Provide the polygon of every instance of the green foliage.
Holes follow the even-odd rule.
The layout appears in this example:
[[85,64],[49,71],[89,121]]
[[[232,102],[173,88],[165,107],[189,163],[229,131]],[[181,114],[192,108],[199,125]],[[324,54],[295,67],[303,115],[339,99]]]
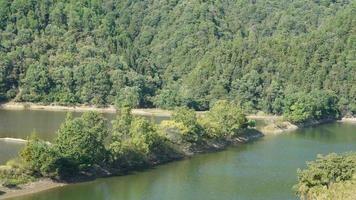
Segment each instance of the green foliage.
[[140,92],[138,87],[126,87],[120,90],[116,100],[116,106],[120,107],[127,106],[134,108],[140,105]]
[[312,120],[319,120],[327,118],[334,119],[339,117],[339,112],[337,108],[337,97],[332,92],[315,90],[309,93],[298,93],[288,96],[287,95],[285,106],[284,114],[286,118],[290,121],[295,123],[299,123],[306,122]]
[[101,115],[95,112],[87,112],[82,115],[82,117],[73,119],[72,115],[68,114],[66,119],[58,131],[58,136],[55,141],[55,146],[58,150],[61,156],[77,164],[79,167],[84,169],[91,166],[95,164],[100,165],[104,163],[108,158],[108,153],[104,145],[104,141],[108,135],[108,131],[106,121]]
[[308,93],[314,90],[331,90],[342,100],[338,107],[344,115],[355,115],[356,111],[355,61],[354,12],[356,4],[352,1],[267,0],[263,1],[237,0],[213,1],[193,1],[188,4],[184,1],[144,1],[114,0],[109,2],[95,1],[42,1],[0,1],[0,100],[12,100],[38,102],[53,102],[63,104],[93,104],[101,106],[109,104],[128,105],[135,107],[150,107],[173,108],[179,106],[186,106],[198,110],[207,110],[218,100],[234,100],[248,112],[262,110],[267,113],[282,114],[286,96],[296,93]]
[[[184,107],[176,108],[171,120],[162,121],[158,126],[153,122],[141,117],[131,115],[131,107],[118,107],[116,119],[112,121],[111,137],[109,139],[109,127],[101,114],[94,112],[86,112],[80,117],[74,118],[70,112],[56,134],[58,134],[53,143],[45,142],[34,135],[30,137],[20,154],[22,166],[18,168],[16,163],[11,165],[10,169],[17,168],[22,172],[17,172],[13,178],[9,170],[8,184],[18,181],[22,183],[22,178],[16,176],[25,173],[30,177],[48,177],[61,180],[67,180],[83,175],[87,176],[109,171],[113,173],[140,168],[168,161],[182,157],[182,152],[191,151],[195,148],[204,147],[210,139],[219,139],[226,140],[238,135],[249,124],[245,116],[235,104],[224,101],[217,101],[210,112],[203,116],[198,118],[194,110]],[[254,122],[250,122],[251,127]]]
[[183,122],[178,122],[171,120],[163,120],[159,125],[159,131],[166,134],[168,139],[174,143],[179,144],[183,143],[189,134],[190,132],[189,128],[182,123]]
[[114,165],[121,168],[126,169],[142,167],[146,165],[147,165],[148,161],[147,162],[148,152],[147,146],[142,139],[137,138],[133,138],[131,139],[125,140],[120,142],[118,141],[114,141],[110,146],[111,153],[113,156]]
[[117,118],[113,122],[113,127],[112,142],[110,145],[110,150],[114,166],[125,169],[136,168],[142,167],[153,162],[160,162],[170,158],[170,154],[175,152],[170,148],[167,140],[164,135],[159,133],[156,126],[153,122],[147,120],[141,117],[132,116],[129,107],[125,107],[118,110]]
[[[307,169],[303,170],[298,170],[298,182],[295,188],[299,196],[303,199],[314,196],[318,194],[319,197],[321,191],[324,191],[329,188],[334,184],[342,183],[346,183],[348,181],[352,181],[356,176],[356,153],[349,153],[338,155],[334,153],[324,156],[319,155],[317,160],[313,161],[307,163]],[[342,191],[339,192],[342,193]]]
[[131,124],[134,118],[131,113],[131,108],[129,107],[122,107],[117,109],[116,118],[116,119],[112,121],[113,128],[112,129],[112,139],[115,141],[120,141],[122,140],[130,137],[130,132]]
[[252,127],[250,128],[256,127],[256,120],[248,120],[247,125],[248,123],[248,127]]
[[40,139],[35,135],[31,136],[22,150],[20,154],[21,159],[24,164],[24,168],[30,171],[34,175],[62,179],[71,178],[81,172],[89,171],[93,171],[95,166],[104,166],[108,164],[109,160],[109,154],[105,146],[105,141],[108,136],[108,131],[106,122],[100,114],[93,112],[88,112],[83,114],[80,118],[74,118],[69,112],[64,122],[58,131],[58,135],[53,144],[51,144]]
[[48,68],[42,65],[38,65],[34,64],[30,65],[26,72],[26,75],[24,79],[23,78],[23,82],[24,88],[23,86],[21,96],[21,100],[33,102],[34,101],[39,101],[41,100],[47,102],[53,100],[48,99],[48,95],[50,88],[51,80],[49,79]]
[[34,134],[28,139],[28,141],[20,153],[20,156],[26,167],[34,174],[50,177],[54,177],[58,176],[57,172],[56,163],[59,156],[57,151],[49,143],[44,141],[40,139]]
[[316,188],[312,191],[314,192],[309,192],[308,197],[308,199],[315,200],[352,200],[356,198],[356,193],[355,195],[356,187],[356,176],[354,176],[352,180],[335,183],[331,184],[328,188],[326,187],[320,188]]
[[1,165],[0,168],[0,184],[4,186],[5,187],[15,187],[18,185],[27,183],[36,180],[36,179],[33,175],[32,177],[32,172],[22,166],[24,165],[16,159],[12,160],[7,161],[6,165]]
[[167,138],[171,141],[178,144],[185,143],[193,143],[202,142],[211,139],[224,139],[234,137],[245,131],[242,131],[249,126],[254,127],[256,122],[252,121],[248,121],[240,108],[234,103],[223,100],[219,100],[214,104],[209,112],[205,113],[198,117],[197,118],[196,113],[194,110],[184,107],[176,108],[172,116],[171,120],[162,121],[159,126],[159,130],[167,135]]
[[243,113],[241,109],[236,104],[226,101],[217,101],[206,115],[202,116],[200,120],[201,123],[209,137],[215,138],[219,138],[228,136],[232,136],[238,134],[241,129],[247,128],[248,124],[246,117]]
[[198,122],[198,121],[195,110],[189,109],[185,107],[179,107],[174,110],[172,117],[172,120],[178,125],[173,125],[179,127],[180,132],[183,139],[184,140],[190,142],[196,142],[200,139],[202,134],[203,134],[203,130],[201,126]]

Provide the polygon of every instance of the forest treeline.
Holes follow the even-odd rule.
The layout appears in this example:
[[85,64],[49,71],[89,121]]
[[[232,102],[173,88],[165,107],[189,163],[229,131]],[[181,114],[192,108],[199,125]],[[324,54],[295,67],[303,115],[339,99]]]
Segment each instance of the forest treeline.
[[[356,19],[356,2],[351,0],[196,0],[189,1],[169,0],[158,1],[148,0],[80,0],[76,1],[60,0],[0,0],[0,97],[2,101],[14,100],[18,101],[65,104],[88,104],[102,106],[112,104],[145,107],[173,108],[177,106],[187,106],[196,110],[207,110],[218,100],[234,101],[247,112],[263,111],[267,113],[283,114],[309,103],[308,98],[313,95],[313,105],[317,106],[319,101],[330,100],[341,115],[356,115]],[[294,121],[302,121],[309,116],[303,114]],[[307,112],[315,112],[314,107],[310,105]],[[318,96],[312,94],[321,94],[320,100]]]
[[50,143],[34,135],[30,137],[20,153],[20,157],[16,160],[11,160],[4,166],[0,166],[0,184],[11,187],[45,177],[63,181],[76,181],[81,178],[96,177],[121,174],[131,170],[148,167],[170,161],[176,160],[196,153],[222,149],[230,144],[243,139],[247,141],[261,134],[254,129],[247,128],[254,126],[254,121],[248,121],[242,111],[235,105],[226,101],[218,101],[207,115],[198,116],[194,110],[182,107],[175,110],[172,118],[157,124],[142,117],[132,115],[129,107],[123,107],[118,110],[116,119],[112,121],[112,128],[108,128],[107,122],[101,114],[94,112],[87,112],[80,117],[74,118],[70,112],[58,131],[55,140]]

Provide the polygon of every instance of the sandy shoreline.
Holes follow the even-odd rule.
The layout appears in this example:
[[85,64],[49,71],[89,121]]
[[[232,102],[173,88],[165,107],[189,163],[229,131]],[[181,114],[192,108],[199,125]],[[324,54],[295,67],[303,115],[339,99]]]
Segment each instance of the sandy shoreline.
[[[77,112],[96,111],[102,113],[114,113],[116,112],[116,108],[112,105],[107,107],[101,108],[102,107],[88,106],[83,105],[77,106],[72,106],[50,105],[43,105],[31,103],[22,103],[10,102],[8,103],[0,104],[0,110],[34,110],[55,111],[70,111]],[[149,116],[158,116],[167,117],[171,116],[171,111],[159,109],[152,108],[148,108],[146,109],[132,109],[132,114],[138,115]]]
[[4,192],[4,194],[0,195],[0,199],[2,200],[30,194],[36,193],[54,188],[59,187],[61,187],[68,184],[62,183],[58,183],[53,181],[49,179],[44,179],[37,181],[22,185],[19,186],[18,189],[9,189],[5,187],[1,186],[0,187],[0,192]]
[[345,117],[340,120],[338,120],[338,122],[351,123],[356,123],[356,117]]
[[[33,110],[56,111],[69,111],[78,112],[95,111],[103,113],[115,113],[116,111],[115,107],[112,105],[103,108],[92,106],[81,105],[77,106],[73,106],[49,105],[44,105],[32,103],[25,103],[11,102],[0,104],[0,110]],[[143,108],[141,109],[132,109],[132,114],[137,115],[147,116],[170,117],[172,113],[172,111],[155,108]],[[281,118],[281,116],[271,115],[248,115],[246,118],[259,120],[260,119],[276,119]],[[205,113],[208,111],[197,111],[197,114],[200,115]]]
[[8,142],[19,143],[26,143],[27,141],[27,140],[19,138],[12,138],[6,137],[4,138],[0,138],[0,141]]

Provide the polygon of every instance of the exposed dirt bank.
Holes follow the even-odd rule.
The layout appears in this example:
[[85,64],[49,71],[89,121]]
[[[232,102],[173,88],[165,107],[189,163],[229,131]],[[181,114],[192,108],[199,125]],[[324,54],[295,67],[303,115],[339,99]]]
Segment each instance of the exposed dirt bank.
[[273,135],[280,134],[286,132],[292,131],[298,129],[298,126],[286,121],[274,121],[270,122],[260,130],[263,134],[268,135]]
[[339,122],[352,123],[356,123],[356,117],[345,117],[340,120],[339,121]]
[[61,183],[55,182],[49,179],[43,179],[38,181],[29,183],[27,184],[21,185],[15,188],[8,188],[1,186],[0,187],[0,199],[7,199],[16,197],[35,193],[54,188],[59,187],[66,185],[65,183]]
[[[52,104],[48,105],[45,105],[33,103],[10,102],[6,103],[0,104],[0,110],[34,110],[57,111],[72,111],[76,112],[95,111],[103,113],[115,113],[116,111],[115,107],[111,105],[107,107],[100,107],[83,105],[73,106],[65,106]],[[168,117],[172,115],[172,111],[155,108],[144,108],[142,109],[132,109],[132,114],[138,115],[149,116]],[[260,119],[280,119],[282,116],[260,114],[262,115],[256,114],[258,115],[248,115],[246,118],[259,120]],[[208,111],[197,111],[197,115],[202,115]]]
[[26,140],[18,138],[11,138],[7,137],[5,138],[0,138],[0,141],[8,142],[19,143],[26,143]]
[[[31,103],[27,103],[7,102],[9,103],[0,104],[0,109],[5,110],[34,110],[55,111],[69,111],[78,112],[95,111],[103,113],[115,113],[116,111],[115,107],[113,106],[104,107],[88,106],[84,105],[74,106],[65,106],[50,104],[52,105],[44,105]],[[132,114],[138,115],[149,116],[168,117],[171,115],[171,111],[159,109],[132,109]]]

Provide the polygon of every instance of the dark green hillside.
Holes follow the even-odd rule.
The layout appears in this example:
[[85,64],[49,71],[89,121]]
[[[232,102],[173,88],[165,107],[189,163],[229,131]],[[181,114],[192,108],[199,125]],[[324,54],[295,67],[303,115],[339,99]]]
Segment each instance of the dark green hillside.
[[[145,0],[82,0],[78,1],[56,0],[0,0],[0,98],[4,101],[13,99],[17,101],[69,104],[130,104],[137,107],[152,107],[171,108],[176,106],[187,105],[198,110],[207,110],[216,100],[223,99],[235,101],[249,112],[260,110],[270,113],[281,114],[294,109],[295,102],[289,101],[299,95],[302,100],[312,93],[321,94],[313,99],[312,105],[328,99],[327,107],[337,105],[342,114],[356,115],[356,2],[351,0],[195,0],[165,0],[161,1]],[[316,112],[313,107],[310,112]]]

